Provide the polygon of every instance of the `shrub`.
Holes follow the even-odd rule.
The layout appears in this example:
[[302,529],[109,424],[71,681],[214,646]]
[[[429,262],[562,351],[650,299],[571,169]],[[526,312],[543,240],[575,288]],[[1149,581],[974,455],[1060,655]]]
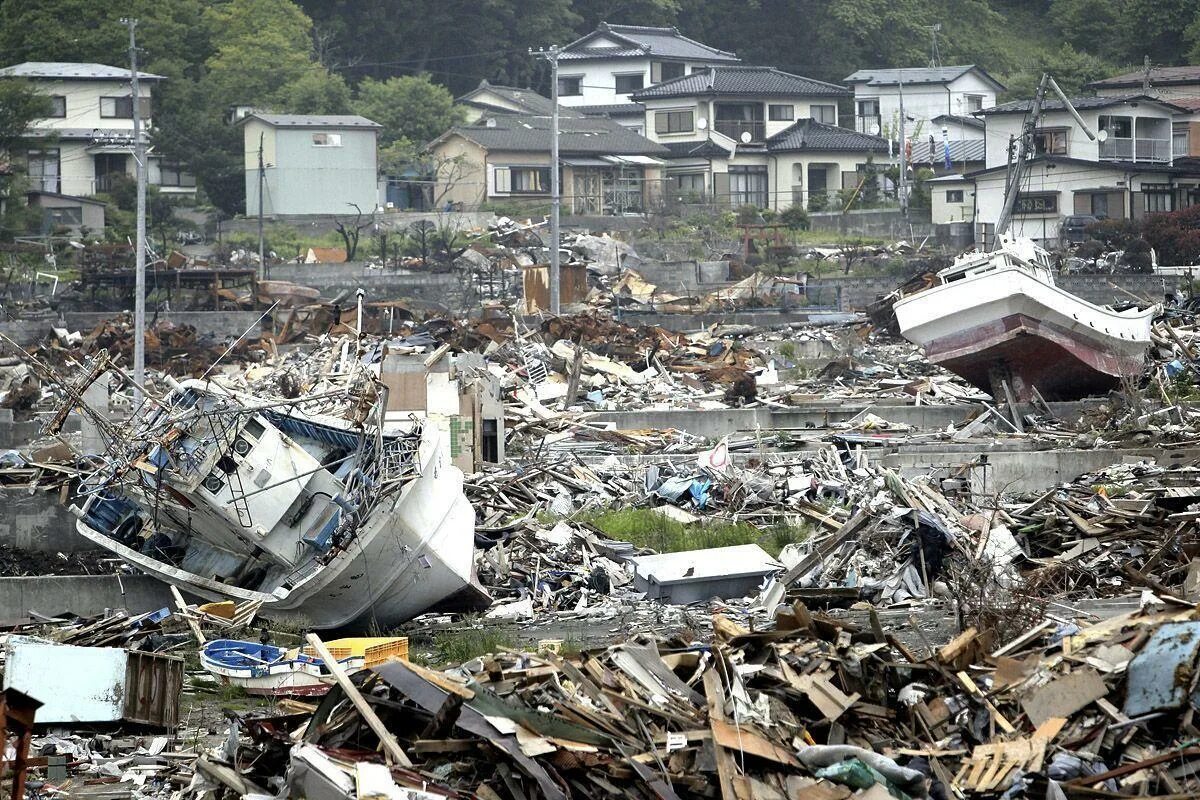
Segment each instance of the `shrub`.
[[1126,249],[1130,243],[1141,238],[1142,234],[1142,224],[1137,220],[1108,219],[1096,222],[1085,229],[1085,233],[1091,238],[1104,243],[1107,249]]
[[759,209],[755,206],[747,204],[739,207],[736,211],[737,224],[757,224],[763,219]]
[[1152,270],[1150,247],[1149,243],[1144,239],[1139,238],[1129,242],[1124,249],[1124,262],[1133,272],[1148,273]]
[[1104,246],[1100,241],[1090,240],[1079,244],[1075,251],[1076,257],[1087,260],[1093,260],[1102,255],[1105,250]]
[[807,212],[801,204],[793,204],[782,211],[779,216],[779,221],[792,230],[808,230],[810,226],[810,221]]
[[1195,264],[1200,258],[1200,206],[1194,206],[1178,211],[1151,215],[1143,222],[1143,234],[1150,247],[1155,249],[1160,264],[1177,265]]

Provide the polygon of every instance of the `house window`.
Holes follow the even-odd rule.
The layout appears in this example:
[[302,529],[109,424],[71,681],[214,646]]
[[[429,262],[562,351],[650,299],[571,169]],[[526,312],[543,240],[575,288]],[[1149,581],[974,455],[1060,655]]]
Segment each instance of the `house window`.
[[819,104],[810,106],[810,117],[817,122],[830,125],[837,125],[837,106],[832,104]]
[[666,134],[689,133],[694,132],[694,109],[673,111],[659,111],[655,113],[655,134]]
[[329,133],[319,132],[312,134],[312,145],[315,147],[342,147],[341,133]]
[[46,209],[45,213],[52,226],[57,227],[80,227],[83,222],[82,206],[67,206]]
[[1125,116],[1100,115],[1098,118],[1098,126],[1100,130],[1105,130],[1109,138],[1116,138],[1127,139],[1132,138],[1132,132],[1133,126],[1131,117]]
[[557,84],[558,92],[559,96],[578,96],[582,95],[582,76],[559,76]]
[[881,132],[881,122],[879,100],[876,98],[857,100],[857,131],[876,135]]
[[792,121],[794,118],[794,106],[790,104],[768,104],[768,119],[772,121]]
[[644,87],[644,73],[637,73],[635,74],[614,74],[615,84],[615,93],[624,95],[640,90]]
[[51,118],[66,118],[66,96],[54,95],[49,97],[51,110],[49,116]]
[[967,113],[972,113],[982,110],[983,104],[983,95],[965,95],[964,97]]
[[766,208],[768,204],[768,172],[766,166],[731,166],[729,170],[730,204],[735,207],[750,205],[760,208]]
[[1143,183],[1141,188],[1144,196],[1144,210],[1148,213],[1168,212],[1172,210],[1172,198],[1170,184],[1159,184]]
[[36,190],[51,192],[60,192],[60,150],[56,148],[45,148],[38,150],[31,150],[27,152],[27,172],[31,187]]
[[160,166],[159,171],[160,175],[159,186],[188,188],[195,187],[196,184],[194,176],[188,173],[178,164],[163,162]]
[[1189,123],[1177,123],[1173,125],[1172,136],[1172,157],[1179,158],[1187,157],[1190,152],[1190,138]]
[[651,83],[655,84],[676,78],[682,77],[685,73],[685,64],[681,62],[652,62],[651,67]]
[[703,197],[705,190],[705,173],[682,173],[669,176],[670,190],[680,196],[692,196]]
[[514,167],[497,167],[495,171],[495,193],[500,194],[544,194],[549,192],[550,182],[550,167]]
[[[131,95],[122,97],[100,97],[100,116],[104,118],[125,119],[132,119],[133,113],[133,104]],[[151,103],[149,97],[142,97],[139,101],[139,110],[142,120],[148,119],[151,115]]]
[[1036,153],[1040,155],[1068,155],[1068,128],[1049,128],[1047,129],[1039,129],[1034,131],[1034,148]]
[[961,204],[964,200],[964,191],[960,189],[958,190],[946,190],[945,197],[946,204]]

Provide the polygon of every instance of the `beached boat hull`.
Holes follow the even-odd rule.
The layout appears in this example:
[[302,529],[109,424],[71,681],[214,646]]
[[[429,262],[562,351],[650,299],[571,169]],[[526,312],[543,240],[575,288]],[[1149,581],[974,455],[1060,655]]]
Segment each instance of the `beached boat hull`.
[[421,473],[375,511],[358,532],[355,541],[288,590],[279,589],[269,594],[227,584],[193,574],[126,546],[80,519],[77,523],[77,532],[146,572],[206,600],[263,601],[262,615],[291,618],[308,627],[327,630],[371,624],[384,628],[410,619],[434,607],[477,609],[487,607],[491,599],[474,578],[474,511],[462,491],[463,473],[451,465],[444,445],[431,430],[422,447]]
[[995,392],[997,378],[1006,379],[1019,399],[1031,399],[1034,387],[1047,400],[1071,400],[1102,392],[1117,386],[1123,377],[1136,377],[1142,370],[1154,309],[1119,312],[1093,305],[1019,268],[1006,268],[967,277],[900,299],[894,307],[902,336],[923,347],[928,358],[985,391]]

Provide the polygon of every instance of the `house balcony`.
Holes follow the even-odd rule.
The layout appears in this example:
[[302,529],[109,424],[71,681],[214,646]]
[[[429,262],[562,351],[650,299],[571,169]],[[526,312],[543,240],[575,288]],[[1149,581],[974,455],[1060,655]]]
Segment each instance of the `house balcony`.
[[1110,136],[1107,140],[1099,143],[1099,160],[1157,163],[1166,163],[1172,160],[1172,143],[1170,139],[1132,138],[1123,138]]
[[882,117],[879,115],[858,115],[856,118],[856,130],[861,133],[866,133],[876,135],[883,135],[882,122]]
[[765,138],[765,123],[761,120],[727,120],[717,119],[714,126],[715,130],[737,142],[742,142],[742,133],[749,133],[751,142],[762,142]]

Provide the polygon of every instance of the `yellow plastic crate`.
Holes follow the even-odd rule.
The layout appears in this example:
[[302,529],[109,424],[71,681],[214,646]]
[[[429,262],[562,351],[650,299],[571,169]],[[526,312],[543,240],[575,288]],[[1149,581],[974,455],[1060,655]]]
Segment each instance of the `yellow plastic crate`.
[[[354,637],[333,640],[325,644],[337,661],[352,657],[364,659],[364,668],[368,668],[394,657],[403,660],[408,660],[408,637]],[[315,651],[307,645],[302,652],[315,656]]]

